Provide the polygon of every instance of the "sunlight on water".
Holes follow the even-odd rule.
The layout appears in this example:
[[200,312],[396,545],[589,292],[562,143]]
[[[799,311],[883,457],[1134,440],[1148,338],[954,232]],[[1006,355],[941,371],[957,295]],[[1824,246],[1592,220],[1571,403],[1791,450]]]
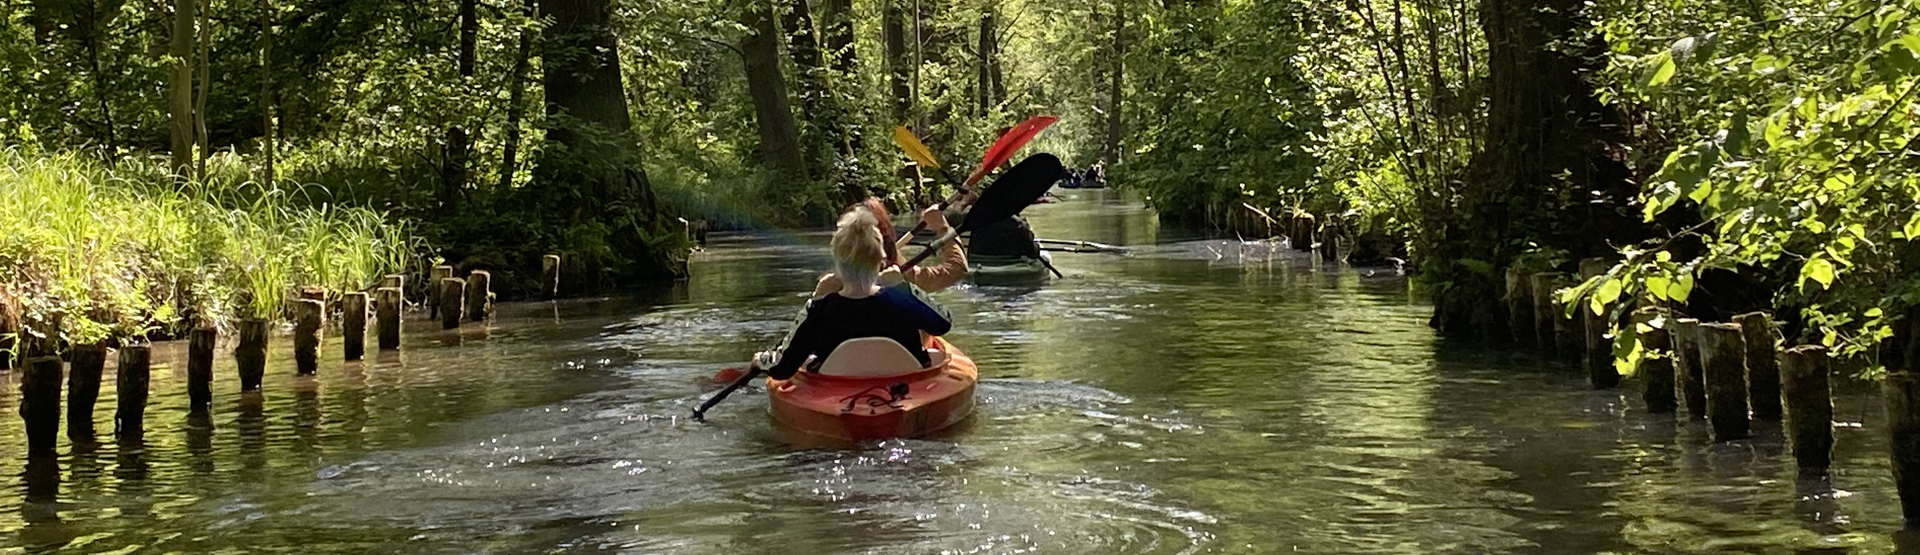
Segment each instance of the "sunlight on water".
[[[1129,254],[1061,254],[1055,262],[1068,277],[1043,285],[959,288],[938,295],[958,319],[951,340],[981,365],[976,416],[946,435],[844,448],[813,448],[768,421],[764,392],[744,391],[696,423],[686,417],[711,389],[711,375],[779,339],[825,261],[822,232],[717,236],[686,283],[637,296],[504,306],[497,324],[446,332],[416,317],[404,350],[360,363],[324,362],[317,378],[295,378],[280,338],[263,399],[239,395],[223,353],[211,419],[186,418],[182,346],[159,348],[147,441],[63,450],[59,460],[25,466],[19,421],[0,429],[0,461],[11,466],[0,501],[0,553],[102,552],[931,554],[1124,553],[1876,553],[1889,551],[1898,519],[1874,397],[1860,390],[1839,397],[1837,469],[1831,481],[1797,479],[1775,428],[1749,443],[1710,446],[1701,426],[1640,413],[1636,391],[1588,392],[1579,372],[1526,355],[1441,344],[1425,325],[1428,308],[1394,272],[1323,265],[1277,241],[1198,239],[1160,227],[1150,215],[1108,191],[1080,191],[1029,212],[1041,236],[1134,246]],[[7,381],[0,411],[15,412],[15,383]],[[110,423],[111,383],[95,418]]]

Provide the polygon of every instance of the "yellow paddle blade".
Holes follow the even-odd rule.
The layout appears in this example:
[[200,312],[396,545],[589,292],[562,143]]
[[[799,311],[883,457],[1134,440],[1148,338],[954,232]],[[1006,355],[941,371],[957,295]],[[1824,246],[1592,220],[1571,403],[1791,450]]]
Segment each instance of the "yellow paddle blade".
[[893,135],[893,139],[905,152],[908,156],[923,167],[934,168],[941,168],[931,152],[906,126],[896,126]]

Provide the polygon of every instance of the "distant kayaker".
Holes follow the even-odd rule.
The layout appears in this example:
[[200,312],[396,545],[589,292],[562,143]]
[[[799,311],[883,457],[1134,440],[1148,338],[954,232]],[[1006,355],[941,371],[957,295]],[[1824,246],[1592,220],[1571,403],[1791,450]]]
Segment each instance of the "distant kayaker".
[[950,331],[951,321],[944,311],[928,299],[889,263],[887,245],[892,242],[880,227],[885,220],[865,205],[857,205],[841,217],[831,243],[835,269],[832,281],[838,284],[838,289],[810,301],[798,326],[782,348],[762,354],[756,361],[772,379],[788,379],[811,357],[826,357],[843,342],[856,338],[883,337],[894,340],[916,357],[923,366],[932,364],[920,333],[940,335]]

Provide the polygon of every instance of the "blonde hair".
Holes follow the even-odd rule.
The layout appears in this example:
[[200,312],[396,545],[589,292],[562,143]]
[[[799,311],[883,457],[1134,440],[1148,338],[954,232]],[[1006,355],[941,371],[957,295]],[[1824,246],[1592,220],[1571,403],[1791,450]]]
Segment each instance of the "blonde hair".
[[885,239],[881,233],[878,216],[865,206],[856,206],[841,216],[831,242],[836,276],[849,288],[862,291],[872,289],[877,283],[879,271],[886,255],[883,246]]

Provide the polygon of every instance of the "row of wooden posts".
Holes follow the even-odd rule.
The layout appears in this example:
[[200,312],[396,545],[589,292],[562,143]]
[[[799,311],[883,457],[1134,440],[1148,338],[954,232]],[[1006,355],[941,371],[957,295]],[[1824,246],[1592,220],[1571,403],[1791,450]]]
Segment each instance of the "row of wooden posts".
[[[343,359],[350,361],[364,358],[369,299],[374,302],[375,333],[379,350],[399,350],[401,316],[404,306],[404,275],[387,275],[373,292],[348,292],[341,297]],[[49,454],[55,451],[60,420],[63,362],[60,356],[32,356],[22,361],[20,413],[26,426],[29,455]],[[454,266],[434,266],[424,308],[428,318],[440,320],[443,329],[457,329],[463,321],[483,322],[492,316],[494,296],[489,271],[473,270],[464,278],[454,277]],[[70,354],[72,374],[66,381],[68,436],[75,443],[92,441],[95,436],[93,414],[102,383],[108,348],[103,344],[76,346]],[[138,438],[143,434],[150,373],[151,346],[145,344],[128,344],[118,348],[114,433],[121,438]],[[305,293],[294,304],[293,350],[297,374],[310,375],[317,373],[320,343],[328,308],[319,293]],[[212,403],[213,364],[218,330],[207,326],[189,332],[187,371],[190,414],[207,411]],[[264,319],[239,321],[234,353],[242,392],[260,390],[264,375],[270,324]],[[548,254],[543,262],[542,289],[550,299],[558,294],[559,256]]]
[[1341,258],[1338,252],[1337,242],[1347,238],[1345,229],[1340,218],[1330,215],[1324,223],[1317,223],[1314,215],[1304,211],[1293,211],[1282,222],[1292,248],[1298,251],[1312,251],[1316,249],[1315,237],[1317,231],[1321,240],[1318,244],[1318,252],[1321,259],[1326,262],[1340,262]]

